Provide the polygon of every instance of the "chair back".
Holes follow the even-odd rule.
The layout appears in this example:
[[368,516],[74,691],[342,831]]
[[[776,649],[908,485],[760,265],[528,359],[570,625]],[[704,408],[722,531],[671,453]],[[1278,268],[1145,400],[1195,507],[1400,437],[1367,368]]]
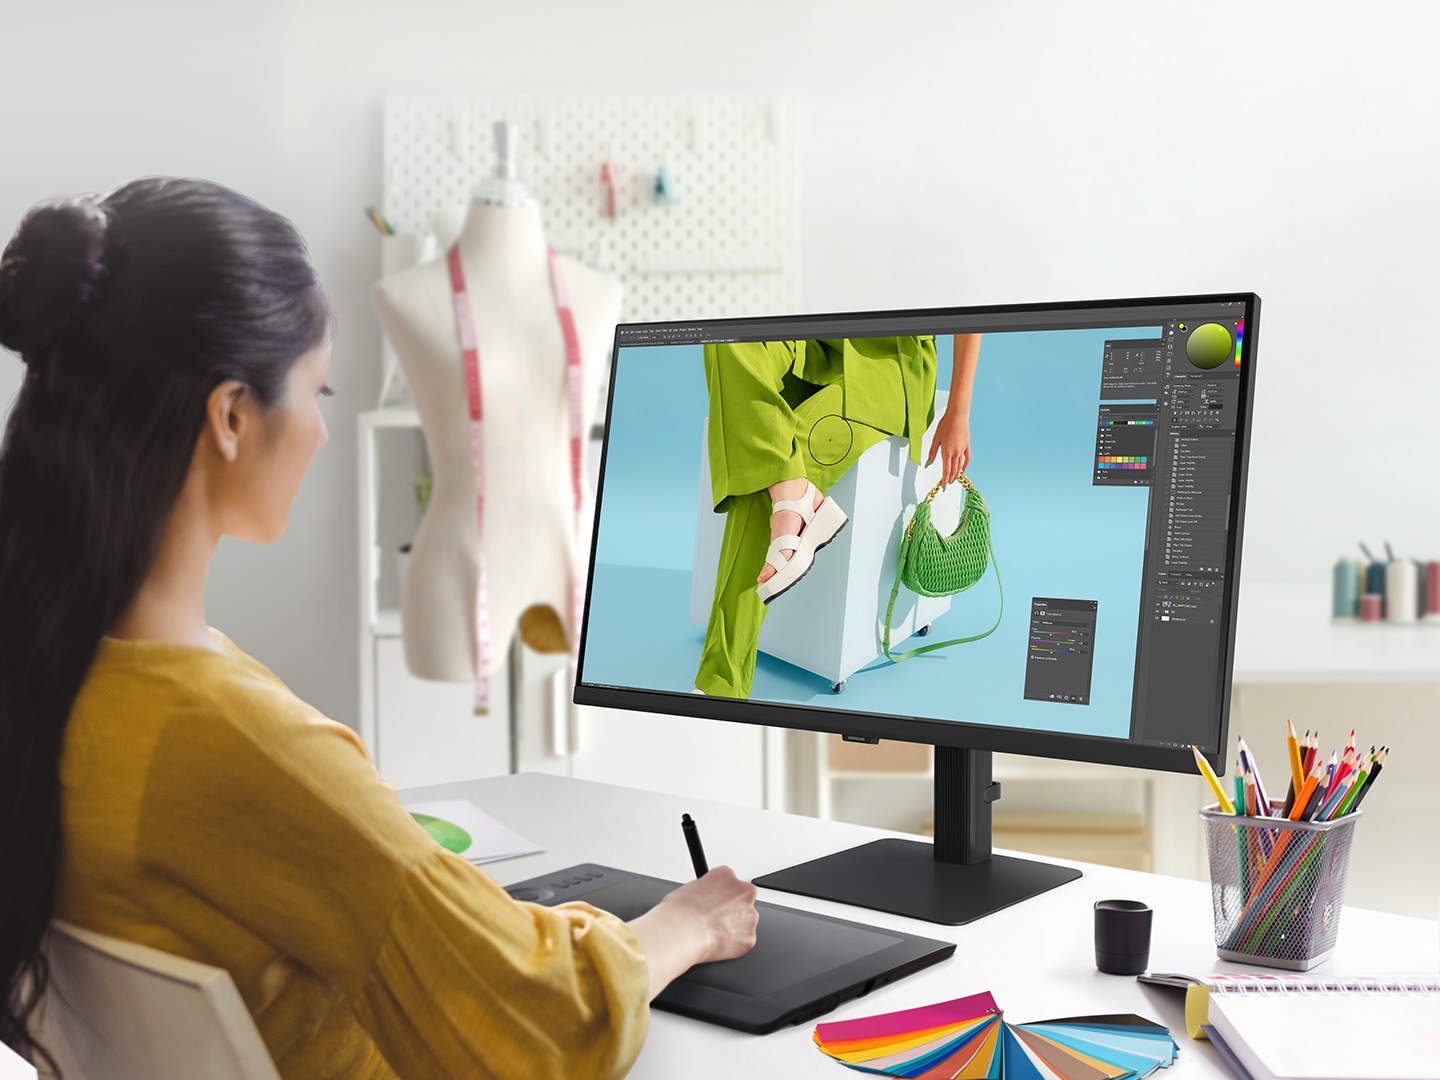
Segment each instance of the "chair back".
[[[281,1080],[252,1018],[227,971],[54,920],[46,943],[51,980],[32,1024],[39,1042],[52,1054],[67,1080]],[[44,1080],[51,1076],[41,1061],[36,1063]]]

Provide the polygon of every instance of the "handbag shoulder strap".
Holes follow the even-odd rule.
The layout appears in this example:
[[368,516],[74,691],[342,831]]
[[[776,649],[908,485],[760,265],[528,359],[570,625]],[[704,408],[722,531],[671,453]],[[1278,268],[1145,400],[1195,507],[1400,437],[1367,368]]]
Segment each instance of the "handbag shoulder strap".
[[1000,601],[1000,609],[994,624],[988,629],[978,634],[924,645],[900,654],[892,654],[890,650],[891,622],[895,605],[901,585],[901,574],[911,540],[907,530],[899,553],[895,580],[888,603],[882,633],[882,647],[885,657],[895,664],[911,658],[955,645],[980,640],[992,634],[999,626],[1003,618],[1004,606],[1003,587],[991,537],[987,529],[986,541],[990,564],[994,567]]

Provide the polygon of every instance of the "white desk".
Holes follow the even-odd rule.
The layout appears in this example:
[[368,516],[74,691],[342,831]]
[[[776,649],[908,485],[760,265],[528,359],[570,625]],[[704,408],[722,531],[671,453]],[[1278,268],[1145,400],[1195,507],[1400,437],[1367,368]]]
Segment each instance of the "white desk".
[[[832,1020],[893,1011],[990,989],[1012,1022],[1108,1012],[1134,1012],[1168,1025],[1182,1050],[1166,1078],[1228,1077],[1211,1046],[1185,1037],[1181,995],[1139,985],[1133,978],[1102,975],[1094,969],[1092,905],[1099,898],[1144,900],[1155,909],[1151,967],[1160,971],[1243,970],[1215,959],[1208,884],[1087,864],[1081,879],[965,927],[945,927],[768,890],[760,895],[769,901],[958,943],[953,958],[842,1006],[823,1019]],[[679,826],[682,812],[695,815],[712,865],[729,864],[745,879],[892,833],[863,827],[536,774],[525,774],[415,789],[404,794],[433,799],[466,798],[546,849],[545,853],[488,865],[485,870],[504,885],[588,860],[682,882],[693,875]],[[764,1036],[747,1035],[655,1011],[649,1039],[631,1075],[636,1078],[713,1077],[824,1077],[840,1080],[853,1074],[817,1051],[811,1039],[813,1022]],[[1433,921],[1346,908],[1336,953],[1317,973],[1435,972],[1440,961],[1440,941]]]

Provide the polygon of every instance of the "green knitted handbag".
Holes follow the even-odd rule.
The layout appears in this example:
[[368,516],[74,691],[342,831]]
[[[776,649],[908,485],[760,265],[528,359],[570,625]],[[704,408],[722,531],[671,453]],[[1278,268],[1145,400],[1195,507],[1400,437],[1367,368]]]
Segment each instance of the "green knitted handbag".
[[[882,646],[885,656],[894,663],[954,645],[984,639],[997,629],[1003,616],[1003,589],[990,535],[990,515],[982,497],[962,472],[958,478],[967,491],[957,528],[947,537],[941,536],[931,520],[931,502],[944,485],[939,483],[916,508],[901,542],[895,583],[891,591],[882,633]],[[984,576],[987,564],[995,564],[997,585],[1000,589],[1000,611],[993,626],[979,634],[930,644],[896,655],[890,652],[890,632],[894,606],[902,584],[917,594],[930,597],[952,596],[971,588]]]

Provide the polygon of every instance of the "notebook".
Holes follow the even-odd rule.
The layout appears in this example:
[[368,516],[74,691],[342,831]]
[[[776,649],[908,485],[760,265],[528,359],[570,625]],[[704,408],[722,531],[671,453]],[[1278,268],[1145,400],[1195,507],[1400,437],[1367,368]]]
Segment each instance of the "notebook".
[[1440,1080],[1440,978],[1431,975],[1330,978],[1267,974],[1147,975],[1141,981],[1167,985],[1193,985],[1187,993],[1187,1024],[1198,1018],[1219,1039],[1217,1046],[1240,1078],[1252,1080]]

